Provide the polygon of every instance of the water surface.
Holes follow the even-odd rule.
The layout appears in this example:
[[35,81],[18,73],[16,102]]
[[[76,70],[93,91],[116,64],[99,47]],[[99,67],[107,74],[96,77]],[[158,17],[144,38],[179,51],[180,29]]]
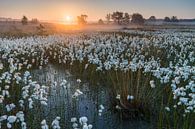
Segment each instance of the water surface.
[[[72,124],[70,121],[73,116],[78,118],[84,116],[88,117],[88,124],[92,124],[94,129],[149,129],[150,124],[145,121],[141,120],[122,120],[119,113],[113,110],[114,108],[111,102],[111,98],[109,94],[110,90],[107,86],[103,84],[91,85],[87,82],[83,82],[79,83],[76,77],[70,74],[69,71],[60,67],[56,66],[50,64],[44,68],[40,70],[33,70],[32,75],[33,73],[33,79],[37,81],[41,84],[43,84],[50,87],[49,91],[48,100],[48,106],[44,106],[38,107],[34,109],[35,114],[31,114],[35,119],[31,123],[40,123],[41,119],[46,119],[48,126],[57,115],[61,117],[60,123],[62,128],[70,129],[72,128]],[[78,88],[83,94],[75,98],[73,95]],[[97,115],[101,104],[105,107],[101,116]],[[60,85],[63,80],[67,80],[66,88]],[[50,85],[55,82],[57,83],[56,87]]]

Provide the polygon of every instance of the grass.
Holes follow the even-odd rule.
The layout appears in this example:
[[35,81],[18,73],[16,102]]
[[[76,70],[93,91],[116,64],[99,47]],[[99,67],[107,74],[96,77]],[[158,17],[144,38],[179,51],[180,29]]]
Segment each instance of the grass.
[[[119,93],[121,96],[121,100],[113,99],[113,110],[117,104],[123,109],[116,112],[119,112],[121,116],[118,116],[122,119],[144,119],[155,124],[154,126],[159,129],[193,129],[195,125],[194,124],[195,113],[188,114],[184,117],[183,115],[185,107],[172,108],[176,103],[176,101],[172,99],[173,95],[170,87],[171,83],[169,82],[163,86],[160,81],[160,80],[156,78],[149,72],[145,73],[143,68],[139,68],[134,71],[130,69],[126,71],[112,68],[108,70],[97,71],[97,65],[93,64],[90,64],[86,58],[81,62],[77,60],[73,61],[68,59],[66,63],[58,64],[58,58],[54,59],[53,54],[54,52],[58,53],[60,50],[55,43],[52,47],[52,55],[49,55],[49,50],[46,48],[44,55],[49,57],[49,63],[52,63],[58,67],[64,67],[71,72],[70,73],[83,80],[88,81],[93,85],[94,84],[101,83],[108,86],[111,91],[111,95],[114,99]],[[151,45],[149,47],[145,47],[141,52],[141,54],[148,53],[148,57],[146,54],[146,62],[149,57],[153,56],[154,60],[160,58],[160,63],[162,67],[166,67],[169,65],[169,61],[173,59],[177,55],[173,55],[167,59],[167,50],[163,48],[159,48],[155,46]],[[21,97],[21,91],[23,84],[17,85],[13,79],[12,82],[10,92],[14,97],[5,100],[3,107],[11,102],[17,102]],[[119,40],[123,39],[127,36],[141,38],[146,38],[150,39],[155,38],[148,35],[141,34],[138,35],[134,34],[132,35],[122,32],[117,33],[117,34],[121,36]],[[41,121],[41,115],[34,121],[33,109],[32,111],[25,109],[25,113],[27,114],[28,123],[36,124],[38,120]],[[20,55],[17,57],[22,63],[21,57],[31,60],[34,56],[27,57],[24,55]],[[34,64],[32,69],[37,69],[40,64],[40,60],[37,60]],[[154,80],[156,87],[151,89],[150,85],[150,80]],[[128,95],[134,96],[134,100],[127,100]],[[8,66],[7,60],[3,60],[3,65]],[[9,67],[5,67],[4,71],[0,71],[2,73],[9,70]],[[39,104],[36,105],[37,110],[42,110]],[[171,111],[166,111],[164,107],[169,107]],[[3,115],[5,112],[1,106],[0,108]],[[133,53],[136,53],[136,48],[132,49]],[[116,32],[111,32],[110,35],[115,35]],[[181,86],[187,84],[184,82],[179,85]],[[6,83],[1,83],[1,87],[3,87]],[[21,74],[27,69],[22,69]],[[128,58],[129,63],[133,59]],[[89,67],[85,68],[87,63]],[[12,112],[15,113],[18,111],[17,110]],[[40,51],[39,55],[43,54]],[[167,41],[164,38],[163,41]],[[65,44],[63,47],[67,47]],[[15,125],[16,128],[19,125]],[[87,39],[88,37],[83,36]],[[107,34],[106,32],[102,34]]]

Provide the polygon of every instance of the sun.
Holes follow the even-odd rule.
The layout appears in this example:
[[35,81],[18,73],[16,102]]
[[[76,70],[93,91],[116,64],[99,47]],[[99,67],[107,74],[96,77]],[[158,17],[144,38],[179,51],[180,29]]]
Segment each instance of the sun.
[[69,16],[71,15],[67,15],[63,18],[65,19],[63,20],[65,24],[72,24],[73,20],[73,17]]
[[65,20],[69,22],[70,20],[71,22],[71,16],[65,16]]

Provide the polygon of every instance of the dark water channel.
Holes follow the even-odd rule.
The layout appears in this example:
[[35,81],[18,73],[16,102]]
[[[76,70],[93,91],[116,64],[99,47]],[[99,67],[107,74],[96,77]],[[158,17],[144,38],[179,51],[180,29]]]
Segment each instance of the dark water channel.
[[[92,124],[94,129],[150,129],[150,125],[148,122],[141,120],[124,120],[126,121],[121,120],[120,114],[112,110],[110,98],[109,93],[110,89],[102,84],[98,84],[95,86],[91,86],[88,82],[83,82],[79,83],[77,79],[66,70],[53,65],[49,65],[44,68],[40,70],[33,70],[32,75],[34,80],[35,80],[42,85],[45,85],[50,87],[48,98],[48,106],[42,106],[38,108],[32,109],[34,110],[32,114],[34,119],[32,123],[40,123],[41,120],[46,119],[48,125],[51,125],[52,120],[57,116],[61,117],[60,124],[62,129],[72,129],[72,123],[70,122],[72,117],[81,118],[79,117],[86,116],[88,119],[88,124]],[[103,105],[105,109],[103,111],[101,116],[97,113],[100,108],[100,105]],[[74,95],[77,89],[84,93],[75,98]],[[63,80],[67,80],[66,87],[60,86]],[[50,86],[56,82],[57,86]],[[36,126],[40,128],[40,124]]]

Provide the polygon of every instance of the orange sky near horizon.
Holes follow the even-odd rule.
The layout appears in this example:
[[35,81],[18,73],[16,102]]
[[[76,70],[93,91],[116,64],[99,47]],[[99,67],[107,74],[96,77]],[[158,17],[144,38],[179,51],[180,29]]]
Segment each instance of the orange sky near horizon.
[[114,11],[122,11],[127,12],[130,14],[135,13],[139,13],[143,14],[144,18],[149,18],[152,14],[158,18],[163,18],[166,16],[178,16],[178,18],[195,18],[195,9],[193,5],[195,5],[195,0],[162,0],[164,1],[156,0],[127,0],[129,1],[123,0],[120,1],[118,0],[75,0],[33,0],[0,0],[0,17],[21,18],[25,14],[29,19],[34,18],[38,18],[39,20],[54,21],[64,21],[68,15],[70,16],[72,21],[75,21],[77,16],[81,14],[88,14],[88,21],[96,21],[101,18],[104,19],[107,13],[111,13]]

